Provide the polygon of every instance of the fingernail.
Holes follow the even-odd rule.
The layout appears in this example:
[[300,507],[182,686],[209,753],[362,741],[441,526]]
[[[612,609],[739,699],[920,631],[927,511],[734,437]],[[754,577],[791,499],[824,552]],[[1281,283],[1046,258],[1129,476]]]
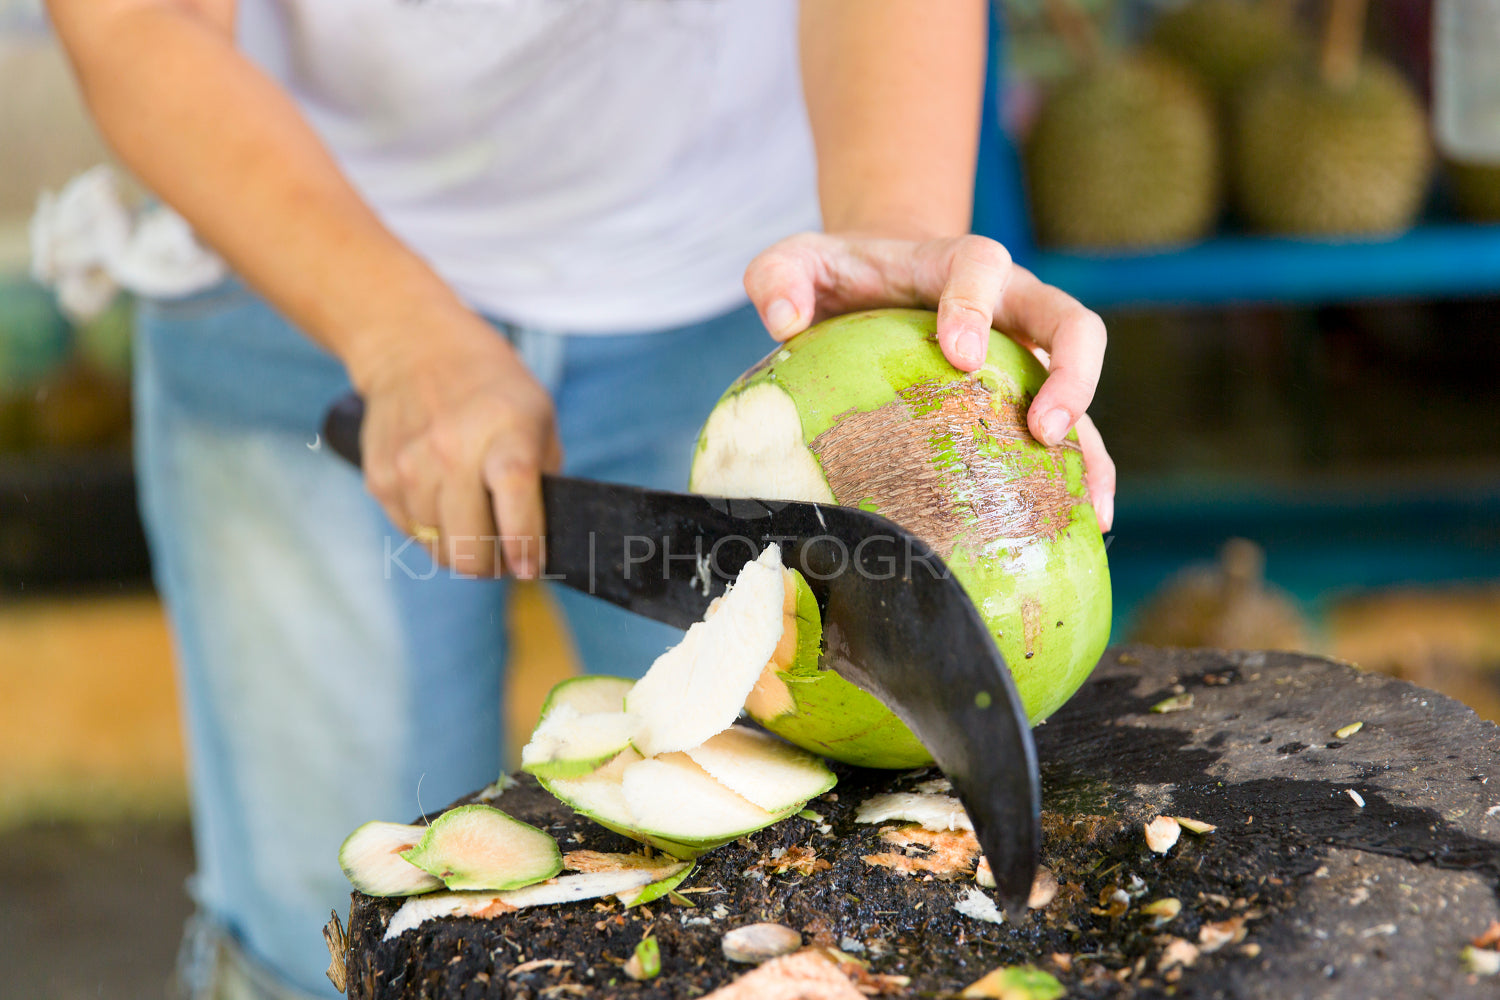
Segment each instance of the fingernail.
[[1055,446],[1063,441],[1070,429],[1071,419],[1068,413],[1061,409],[1054,409],[1042,415],[1040,422],[1042,434],[1042,443],[1049,447]]
[[1096,503],[1096,515],[1102,532],[1111,531],[1114,511],[1114,495],[1107,495],[1098,499]]
[[774,336],[779,336],[795,325],[798,319],[798,312],[796,308],[788,299],[777,299],[770,304],[766,311],[766,322],[770,333]]
[[969,330],[960,334],[955,343],[955,353],[959,355],[959,360],[973,369],[980,367],[984,362],[986,350],[986,336],[975,330]]

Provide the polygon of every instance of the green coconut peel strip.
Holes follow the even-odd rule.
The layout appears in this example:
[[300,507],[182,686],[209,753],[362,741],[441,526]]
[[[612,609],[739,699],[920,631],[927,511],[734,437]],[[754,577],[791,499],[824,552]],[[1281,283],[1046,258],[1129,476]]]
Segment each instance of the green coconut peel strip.
[[420,843],[400,855],[405,860],[441,880],[451,890],[512,890],[554,877],[562,870],[561,852],[552,836],[491,806],[475,804],[458,807],[442,814],[428,827]]
[[643,888],[616,894],[617,898],[628,908],[653,902],[674,892],[692,873],[695,866],[689,862],[679,871],[667,877],[651,883]]
[[590,773],[609,761],[629,746],[637,728],[636,717],[621,711],[580,713],[569,704],[557,706],[542,719],[524,748],[521,757],[522,769],[539,777],[558,778],[578,777]]
[[346,838],[339,849],[339,862],[342,870],[356,890],[372,896],[407,896],[443,888],[442,880],[414,865],[402,857],[402,853],[420,843],[427,832],[427,827],[379,821],[374,821],[362,825]]

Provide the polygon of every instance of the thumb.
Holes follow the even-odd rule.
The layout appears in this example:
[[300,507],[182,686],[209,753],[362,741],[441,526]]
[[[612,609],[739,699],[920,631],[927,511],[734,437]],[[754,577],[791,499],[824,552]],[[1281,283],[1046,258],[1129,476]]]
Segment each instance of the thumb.
[[802,234],[781,241],[764,251],[751,261],[744,274],[744,287],[770,335],[777,341],[785,341],[808,327],[813,320],[816,309],[816,277],[822,264],[818,241],[823,238],[817,234]]

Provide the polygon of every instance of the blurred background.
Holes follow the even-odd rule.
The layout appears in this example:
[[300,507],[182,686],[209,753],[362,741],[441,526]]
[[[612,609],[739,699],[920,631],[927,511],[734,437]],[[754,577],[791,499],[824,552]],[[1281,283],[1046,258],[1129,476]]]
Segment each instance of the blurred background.
[[[1004,0],[995,21],[995,62],[981,163],[975,227],[1004,241],[1018,259],[1106,315],[1112,343],[1094,414],[1121,470],[1115,532],[1109,539],[1117,642],[1297,649],[1326,654],[1438,688],[1500,720],[1500,63],[1500,4],[1477,0],[1067,0]],[[0,993],[22,997],[161,997],[184,916],[191,855],[168,630],[153,594],[135,507],[129,447],[130,301],[120,296],[85,318],[33,279],[27,228],[40,196],[110,158],[87,119],[36,2],[0,0],[0,821],[9,849],[0,855]],[[520,643],[509,706],[517,733],[529,730],[542,695],[573,661],[544,592],[522,588],[512,609]]]

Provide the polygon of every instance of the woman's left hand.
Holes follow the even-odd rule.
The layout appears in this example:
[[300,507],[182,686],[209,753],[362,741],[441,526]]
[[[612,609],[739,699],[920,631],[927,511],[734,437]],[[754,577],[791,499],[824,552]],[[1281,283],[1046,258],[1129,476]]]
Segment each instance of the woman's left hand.
[[1013,261],[1001,243],[976,235],[918,241],[845,234],[804,233],[785,239],[760,254],[747,268],[744,285],[772,337],[782,342],[828,316],[888,306],[936,309],[938,340],[945,356],[959,369],[972,372],[983,364],[991,327],[1036,350],[1050,373],[1027,411],[1031,435],[1047,446],[1055,446],[1076,426],[1085,463],[1090,496],[1102,530],[1108,531],[1112,523],[1116,468],[1087,412],[1100,376],[1106,344],[1106,330],[1099,316],[1059,289],[1045,284]]

